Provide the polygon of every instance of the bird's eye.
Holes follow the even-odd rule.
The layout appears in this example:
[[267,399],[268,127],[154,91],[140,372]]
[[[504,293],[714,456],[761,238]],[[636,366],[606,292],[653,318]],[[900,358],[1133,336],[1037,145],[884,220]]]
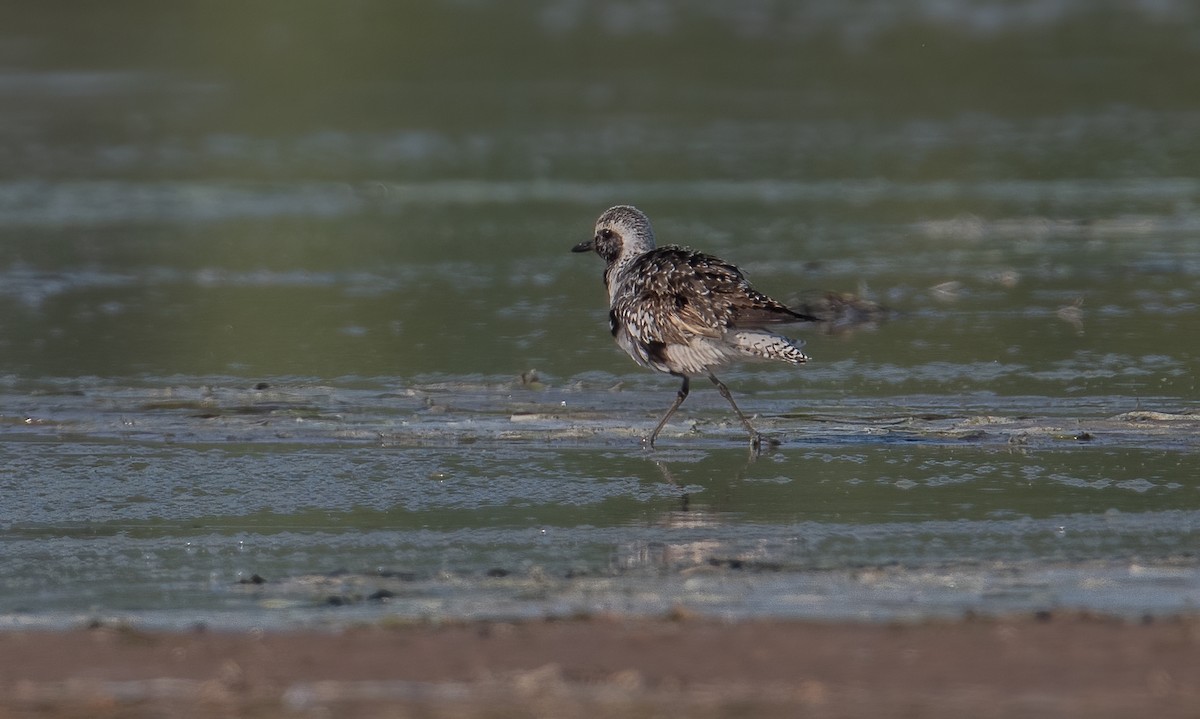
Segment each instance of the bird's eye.
[[606,228],[599,231],[599,238],[605,240],[611,240],[613,236],[613,233],[611,229]]

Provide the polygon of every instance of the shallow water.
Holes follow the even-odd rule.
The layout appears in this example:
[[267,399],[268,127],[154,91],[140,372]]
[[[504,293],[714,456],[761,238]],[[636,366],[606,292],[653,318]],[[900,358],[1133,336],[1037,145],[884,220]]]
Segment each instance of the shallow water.
[[[914,617],[1081,607],[1127,615],[1193,610],[1200,599],[1197,372],[1200,302],[1200,90],[1179,69],[1197,61],[1191,5],[1160,2],[1115,13],[1072,2],[1020,6],[909,2],[882,7],[551,3],[439,5],[420,21],[380,6],[376,23],[357,18],[250,19],[233,30],[201,12],[183,44],[177,18],[138,15],[158,43],[80,43],[97,17],[62,27],[32,11],[0,35],[0,136],[5,154],[0,183],[0,612],[8,625],[67,624],[104,616],[162,625],[270,626],[405,617],[531,616],[689,609],[726,616]],[[672,400],[677,382],[636,368],[608,337],[598,259],[569,254],[602,209],[632,201],[650,213],[661,241],[688,244],[739,263],[762,291],[799,306],[831,292],[854,293],[889,308],[877,321],[797,329],[814,361],[802,368],[747,364],[720,373],[757,426],[781,445],[755,459],[721,398],[701,381],[651,453],[637,442]],[[272,51],[246,64],[217,51],[257,31]],[[495,47],[514,18],[524,18],[522,53]],[[568,48],[605,37],[607,64]],[[455,56],[433,39],[476,39]]]

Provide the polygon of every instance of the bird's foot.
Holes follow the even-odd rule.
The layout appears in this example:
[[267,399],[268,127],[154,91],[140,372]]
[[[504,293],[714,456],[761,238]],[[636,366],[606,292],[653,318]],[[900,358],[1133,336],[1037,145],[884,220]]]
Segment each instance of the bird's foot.
[[762,454],[770,451],[781,444],[780,440],[754,432],[751,437],[750,446],[753,453],[758,454]]

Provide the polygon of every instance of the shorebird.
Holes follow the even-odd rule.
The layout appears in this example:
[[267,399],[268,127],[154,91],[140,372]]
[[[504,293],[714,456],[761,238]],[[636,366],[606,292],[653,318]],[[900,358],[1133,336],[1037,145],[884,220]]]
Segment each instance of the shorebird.
[[802,365],[809,359],[802,351],[803,342],[769,331],[766,327],[779,324],[814,321],[818,319],[795,311],[754,289],[737,266],[683,246],[656,247],[654,232],[646,215],[631,205],[617,205],[605,211],[597,220],[593,237],[572,247],[573,252],[595,251],[606,263],[603,278],[609,298],[609,328],[618,345],[639,364],[683,379],[674,402],[643,442],[651,447],[664,426],[688,396],[691,376],[706,375],[728,402],[750,436],[752,449],[760,450],[763,439],[736,404],[728,388],[713,374],[713,369],[737,360],[775,360]]

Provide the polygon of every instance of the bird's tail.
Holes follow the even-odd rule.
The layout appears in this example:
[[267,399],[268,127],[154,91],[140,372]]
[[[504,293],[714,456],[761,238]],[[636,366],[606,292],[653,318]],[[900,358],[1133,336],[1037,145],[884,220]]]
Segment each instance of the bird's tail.
[[798,364],[807,362],[809,357],[804,354],[802,349],[804,342],[766,331],[740,330],[731,333],[726,339],[741,353],[748,356],[766,360],[775,360]]

